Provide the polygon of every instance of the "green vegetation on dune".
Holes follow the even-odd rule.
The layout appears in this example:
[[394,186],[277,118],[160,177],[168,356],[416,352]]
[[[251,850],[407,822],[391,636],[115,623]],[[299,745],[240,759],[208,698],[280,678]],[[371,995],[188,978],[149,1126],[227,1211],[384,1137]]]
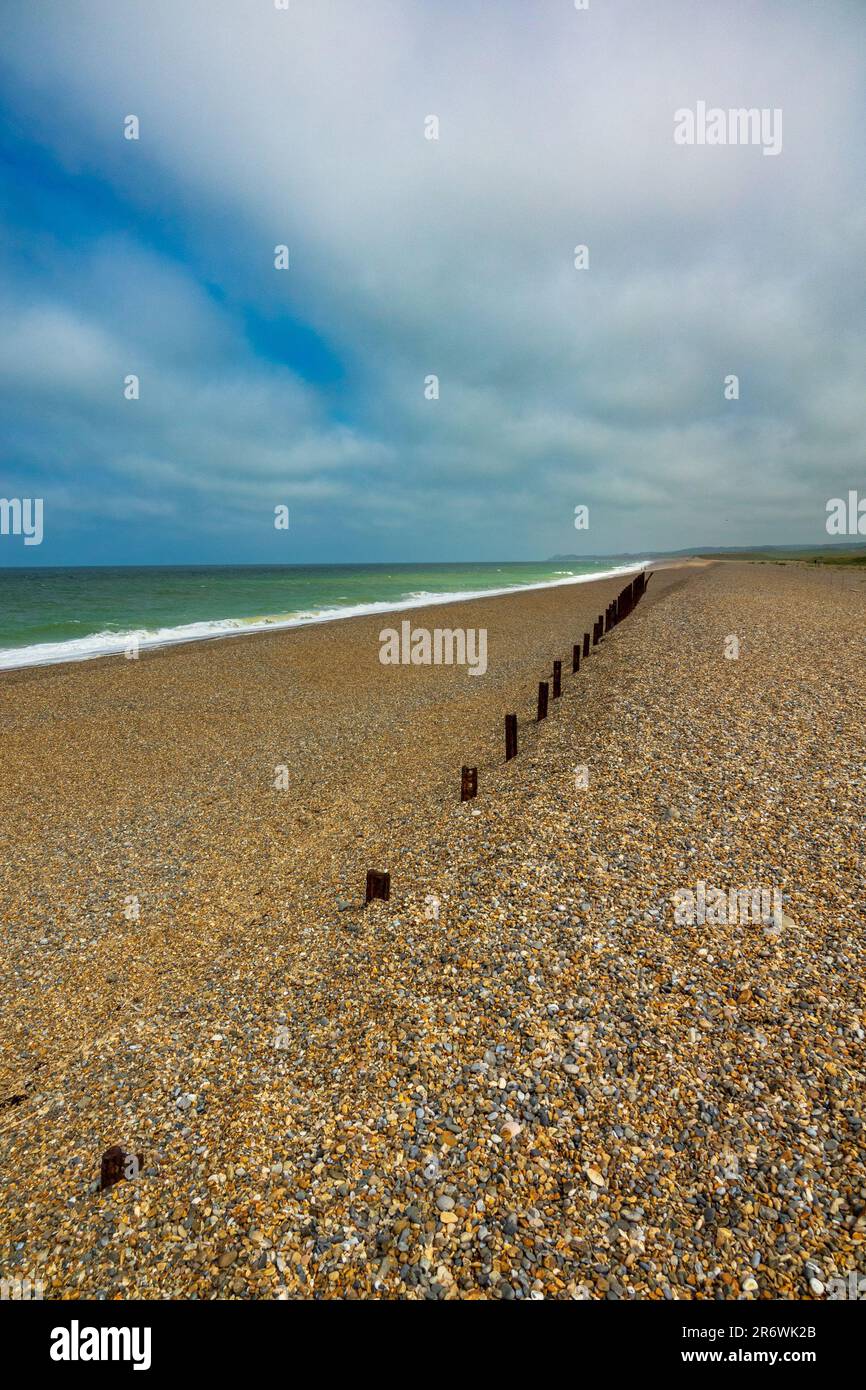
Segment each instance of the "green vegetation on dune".
[[862,547],[823,550],[814,547],[778,548],[759,550],[727,551],[723,554],[706,552],[700,553],[699,558],[716,559],[782,564],[792,563],[843,566],[866,566],[866,546]]

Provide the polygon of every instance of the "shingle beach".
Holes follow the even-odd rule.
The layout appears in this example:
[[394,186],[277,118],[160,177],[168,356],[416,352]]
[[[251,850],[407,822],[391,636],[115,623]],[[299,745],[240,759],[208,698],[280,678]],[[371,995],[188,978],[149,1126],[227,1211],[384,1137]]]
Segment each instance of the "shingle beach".
[[[488,629],[488,673],[379,663],[381,616],[4,675],[1,679],[0,982],[3,1004],[0,1080],[0,1274],[42,1280],[47,1298],[825,1299],[833,1278],[866,1273],[866,942],[864,936],[866,813],[866,576],[849,570],[790,564],[713,563],[658,568],[639,607],[571,675],[571,650],[623,585],[615,579],[412,611],[413,625]],[[699,886],[776,891],[782,908],[758,921],[675,922],[674,894]],[[99,1192],[100,1156],[113,1143],[145,1157],[141,1176]],[[563,660],[563,694],[535,724],[535,695],[554,658]],[[362,906],[367,868],[391,872],[391,901]],[[478,798],[459,803],[460,765],[478,765]],[[504,763],[503,719],[518,713],[519,755]]]

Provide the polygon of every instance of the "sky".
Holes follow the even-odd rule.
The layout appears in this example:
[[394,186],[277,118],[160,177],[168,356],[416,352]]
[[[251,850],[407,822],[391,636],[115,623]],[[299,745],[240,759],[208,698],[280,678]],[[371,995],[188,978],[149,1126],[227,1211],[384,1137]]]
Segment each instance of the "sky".
[[[2,0],[0,307],[0,498],[44,498],[43,543],[0,534],[0,564],[303,563],[533,559],[719,546],[826,542],[826,501],[866,485],[866,167],[866,7],[861,0],[593,0],[581,11],[572,0],[287,0],[37,0]],[[676,112],[709,108],[780,111],[781,146],[676,143]],[[575,530],[575,506],[588,507],[589,527]],[[288,246],[289,269],[275,268],[275,247]],[[139,377],[139,399],[125,398],[128,376]],[[278,506],[289,508],[288,529],[273,525]],[[124,138],[133,114],[140,138]]]

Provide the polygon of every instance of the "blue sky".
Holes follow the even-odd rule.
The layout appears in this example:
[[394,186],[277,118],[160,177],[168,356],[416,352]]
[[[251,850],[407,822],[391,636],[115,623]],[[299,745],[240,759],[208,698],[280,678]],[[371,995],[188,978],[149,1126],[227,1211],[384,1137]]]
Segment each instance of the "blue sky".
[[[866,240],[863,122],[866,12],[860,3],[751,0],[708,8],[681,0],[595,0],[581,13],[567,0],[461,0],[293,0],[285,13],[266,0],[9,1],[0,82],[3,224],[0,236],[0,424],[0,497],[44,497],[46,538],[38,548],[0,535],[0,565],[493,559],[825,540],[825,500],[862,486],[866,422],[863,265]],[[674,111],[701,102],[782,110],[784,141],[777,158],[754,146],[683,148],[673,143]],[[575,505],[590,506],[590,530],[573,530]],[[274,270],[275,245],[290,246],[290,270]],[[274,530],[274,506],[290,507],[290,530]],[[127,374],[140,376],[140,400],[123,399]],[[724,400],[724,378],[739,375],[740,399]],[[126,115],[139,117],[140,140],[123,139]],[[589,269],[574,269],[575,245],[589,245]],[[429,114],[439,117],[439,140],[424,138]],[[439,376],[439,400],[424,398],[429,375]]]

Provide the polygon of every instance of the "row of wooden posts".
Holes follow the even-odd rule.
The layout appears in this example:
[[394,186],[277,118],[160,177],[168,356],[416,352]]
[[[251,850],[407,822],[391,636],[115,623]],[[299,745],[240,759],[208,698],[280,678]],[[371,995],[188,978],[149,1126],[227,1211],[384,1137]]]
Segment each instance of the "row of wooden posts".
[[[572,673],[580,672],[581,656],[585,659],[590,655],[590,642],[597,646],[603,635],[630,614],[643,595],[651,575],[641,572],[618,596],[594,622],[592,635],[584,633],[582,643],[574,643],[572,653]],[[143,1154],[128,1154],[120,1145],[113,1145],[101,1156],[100,1189],[104,1191],[122,1179],[138,1177],[144,1166]],[[387,901],[390,897],[390,872],[370,869],[366,876],[365,904],[375,899]],[[461,770],[461,802],[476,798],[478,789],[478,768],[463,766]],[[505,758],[508,762],[517,755],[517,714],[505,715]],[[548,716],[549,681],[540,681],[538,691],[537,722]],[[562,660],[554,660],[552,676],[553,699],[561,696]]]
[[[585,661],[590,656],[591,646],[597,646],[604,635],[631,613],[645,592],[652,574],[641,571],[607,607],[605,613],[594,622],[592,634],[584,632],[582,641],[574,644],[572,650],[572,673],[580,672],[581,658]],[[368,869],[366,880],[365,904],[377,898],[386,901],[390,898],[390,873]],[[505,761],[509,761],[518,755],[517,713],[505,714]],[[464,765],[461,770],[460,801],[475,799],[478,789],[478,768]],[[547,718],[551,681],[539,681],[536,722]],[[555,700],[561,696],[562,682],[562,660],[553,660],[552,696]]]

